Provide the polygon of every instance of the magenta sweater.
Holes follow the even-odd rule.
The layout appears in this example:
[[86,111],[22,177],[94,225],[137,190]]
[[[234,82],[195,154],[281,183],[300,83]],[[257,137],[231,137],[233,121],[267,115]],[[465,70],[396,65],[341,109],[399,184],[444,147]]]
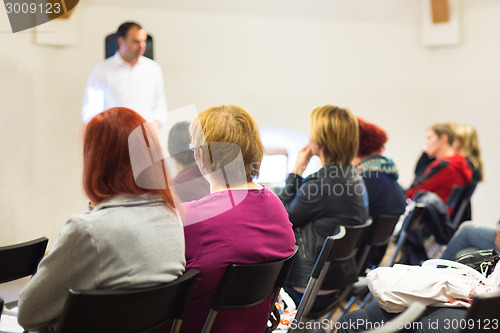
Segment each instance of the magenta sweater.
[[[184,204],[184,219],[187,269],[195,268],[200,271],[188,312],[183,322],[181,332],[200,332],[207,316],[217,288],[229,263],[259,263],[284,258],[292,254],[295,243],[294,233],[283,205],[277,196],[265,187],[261,190],[237,190],[216,192],[196,201]],[[212,329],[212,333],[223,332],[246,332],[250,333],[263,332],[266,326],[271,304],[271,300],[249,309],[227,310],[219,312]]]

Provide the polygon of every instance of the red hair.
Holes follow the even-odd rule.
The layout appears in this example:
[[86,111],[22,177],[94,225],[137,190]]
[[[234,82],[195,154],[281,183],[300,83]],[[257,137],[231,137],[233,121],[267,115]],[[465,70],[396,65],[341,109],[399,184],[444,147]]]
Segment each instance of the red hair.
[[[161,159],[162,176],[162,185],[157,187],[162,189],[151,189],[139,187],[134,176],[129,150],[129,136],[136,128],[141,128],[144,134],[146,132],[145,119],[133,110],[122,107],[115,107],[104,111],[92,118],[85,130],[84,137],[83,158],[84,162],[83,175],[83,187],[90,200],[94,203],[98,203],[105,199],[118,194],[133,194],[137,195],[151,193],[161,196],[169,208],[173,210],[174,202],[167,180],[164,163]],[[144,150],[159,149],[158,139],[153,131],[148,130],[148,135],[145,141]]]
[[365,157],[380,152],[383,148],[388,139],[388,137],[386,133],[383,129],[376,125],[368,122],[363,119],[358,117],[359,131],[359,135],[360,139],[357,157]]

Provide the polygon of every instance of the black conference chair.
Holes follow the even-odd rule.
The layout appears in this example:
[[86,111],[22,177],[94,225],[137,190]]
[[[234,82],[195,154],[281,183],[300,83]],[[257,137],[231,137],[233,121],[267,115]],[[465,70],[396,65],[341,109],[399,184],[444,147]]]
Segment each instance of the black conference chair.
[[394,265],[398,255],[405,243],[408,236],[409,231],[414,228],[418,228],[421,224],[423,220],[425,214],[426,206],[418,203],[417,203],[411,213],[411,218],[405,219],[399,232],[399,236],[392,256],[387,266],[391,267]]
[[[475,296],[472,301],[472,304],[467,313],[464,321],[469,324],[474,321],[475,325],[472,330],[471,326],[464,328],[459,332],[482,332],[490,329],[485,325],[491,326],[495,330],[499,328],[500,314],[500,290],[488,293],[484,295]],[[482,325],[479,328],[478,324]]]
[[[401,251],[405,243],[408,236],[408,233],[411,229],[418,228],[422,225],[426,210],[425,205],[416,202],[415,206],[411,212],[406,212],[399,218],[403,218],[403,222],[401,227],[399,231],[399,237],[398,235],[394,251],[387,265],[389,267],[393,267],[397,259],[398,255]],[[362,308],[368,305],[372,298],[371,292],[367,291],[362,301],[358,303],[358,307]],[[357,299],[350,299],[344,310],[346,311],[351,308],[352,302]],[[366,290],[363,285],[357,293],[361,293]],[[408,214],[412,214],[409,218],[405,218]]]
[[[324,309],[318,312],[311,312],[312,307],[316,299],[319,290],[328,290],[337,289],[329,283],[336,274],[335,269],[335,263],[351,259],[355,256],[359,238],[362,232],[371,225],[372,222],[370,218],[366,223],[356,226],[340,226],[339,231],[336,235],[327,237],[313,269],[310,278],[298,307],[295,319],[296,323],[317,319],[322,317],[340,307],[341,303],[347,296],[352,288],[352,284],[343,288],[334,302]],[[289,333],[297,332],[300,329],[290,329]]]
[[[359,250],[361,254],[358,258],[358,273],[359,275],[365,266],[365,262],[369,254],[373,247],[383,246],[387,246],[390,240],[395,227],[399,220],[399,216],[394,215],[382,214],[378,218],[372,225],[363,232],[363,234],[367,232],[369,233],[366,244],[361,244]],[[353,288],[350,294],[351,296],[349,300],[344,308],[343,312],[348,312],[357,300],[359,305],[364,305],[366,302],[366,297],[369,291],[365,279],[360,277],[360,280],[354,284]],[[363,301],[359,298],[365,298]]]
[[477,185],[477,181],[473,181],[472,183],[464,187],[459,187],[453,188],[451,193],[450,198],[448,205],[452,210],[450,214],[451,224],[452,231],[456,231],[460,224],[465,220],[464,215],[466,211],[470,204],[471,199]]
[[0,247],[0,283],[4,283],[33,275],[36,273],[39,263],[44,256],[48,241],[47,237],[43,237],[30,241],[8,246]]
[[390,240],[395,227],[399,220],[399,216],[383,214],[384,215],[379,216],[377,220],[368,229],[369,236],[366,244],[361,244],[360,250],[361,252],[361,256],[359,256],[358,267],[358,274],[360,274],[362,269],[365,265],[366,260],[369,254],[373,247],[382,246],[386,246]]
[[2,313],[3,311],[4,301],[1,297],[0,300],[0,320],[1,318]]
[[280,289],[284,283],[292,262],[297,252],[297,247],[295,247],[294,253],[287,258],[267,263],[249,264],[240,264],[234,263],[229,265],[219,286],[211,306],[210,311],[203,328],[202,333],[209,333],[219,311],[227,309],[236,309],[249,308],[258,305],[272,297],[274,302]]
[[199,271],[195,269],[191,269],[173,282],[152,287],[136,289],[120,290],[70,290],[59,322],[58,333],[139,333],[148,332],[161,327],[173,320],[172,332],[179,332]]

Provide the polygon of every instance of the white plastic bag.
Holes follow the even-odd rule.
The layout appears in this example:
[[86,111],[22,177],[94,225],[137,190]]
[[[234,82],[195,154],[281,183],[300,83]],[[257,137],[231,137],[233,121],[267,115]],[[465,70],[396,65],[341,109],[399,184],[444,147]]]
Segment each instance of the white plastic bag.
[[[422,266],[396,265],[392,267],[380,267],[370,272],[367,276],[368,287],[383,309],[392,313],[402,312],[414,302],[418,302],[428,305],[443,305],[454,300],[470,300],[475,293],[477,288],[484,277],[478,272],[467,266],[452,261],[437,259],[425,261]],[[447,267],[438,269],[437,265]]]

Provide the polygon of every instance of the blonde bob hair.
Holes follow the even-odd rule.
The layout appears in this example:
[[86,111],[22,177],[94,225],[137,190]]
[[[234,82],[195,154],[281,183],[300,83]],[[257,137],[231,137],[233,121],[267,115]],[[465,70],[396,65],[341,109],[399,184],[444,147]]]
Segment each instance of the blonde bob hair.
[[[241,107],[236,105],[221,105],[206,109],[200,113],[190,126],[190,132],[192,144],[195,148],[195,156],[198,161],[200,158],[200,148],[203,153],[205,165],[211,166],[212,171],[224,169],[229,179],[246,179],[246,182],[250,182],[259,175],[261,161],[264,153],[264,148],[260,138],[258,127],[255,121],[248,112]],[[234,162],[240,153],[243,160],[244,167],[234,167]]]
[[465,124],[449,123],[454,133],[455,138],[454,140],[458,142],[459,146],[458,152],[468,159],[473,166],[477,171],[479,175],[479,181],[483,181],[483,163],[476,130],[472,126]]
[[323,151],[325,164],[335,163],[341,166],[351,164],[356,154],[359,144],[359,131],[357,117],[348,109],[330,105],[325,105],[314,109],[310,115],[310,134],[311,138],[319,147]]

